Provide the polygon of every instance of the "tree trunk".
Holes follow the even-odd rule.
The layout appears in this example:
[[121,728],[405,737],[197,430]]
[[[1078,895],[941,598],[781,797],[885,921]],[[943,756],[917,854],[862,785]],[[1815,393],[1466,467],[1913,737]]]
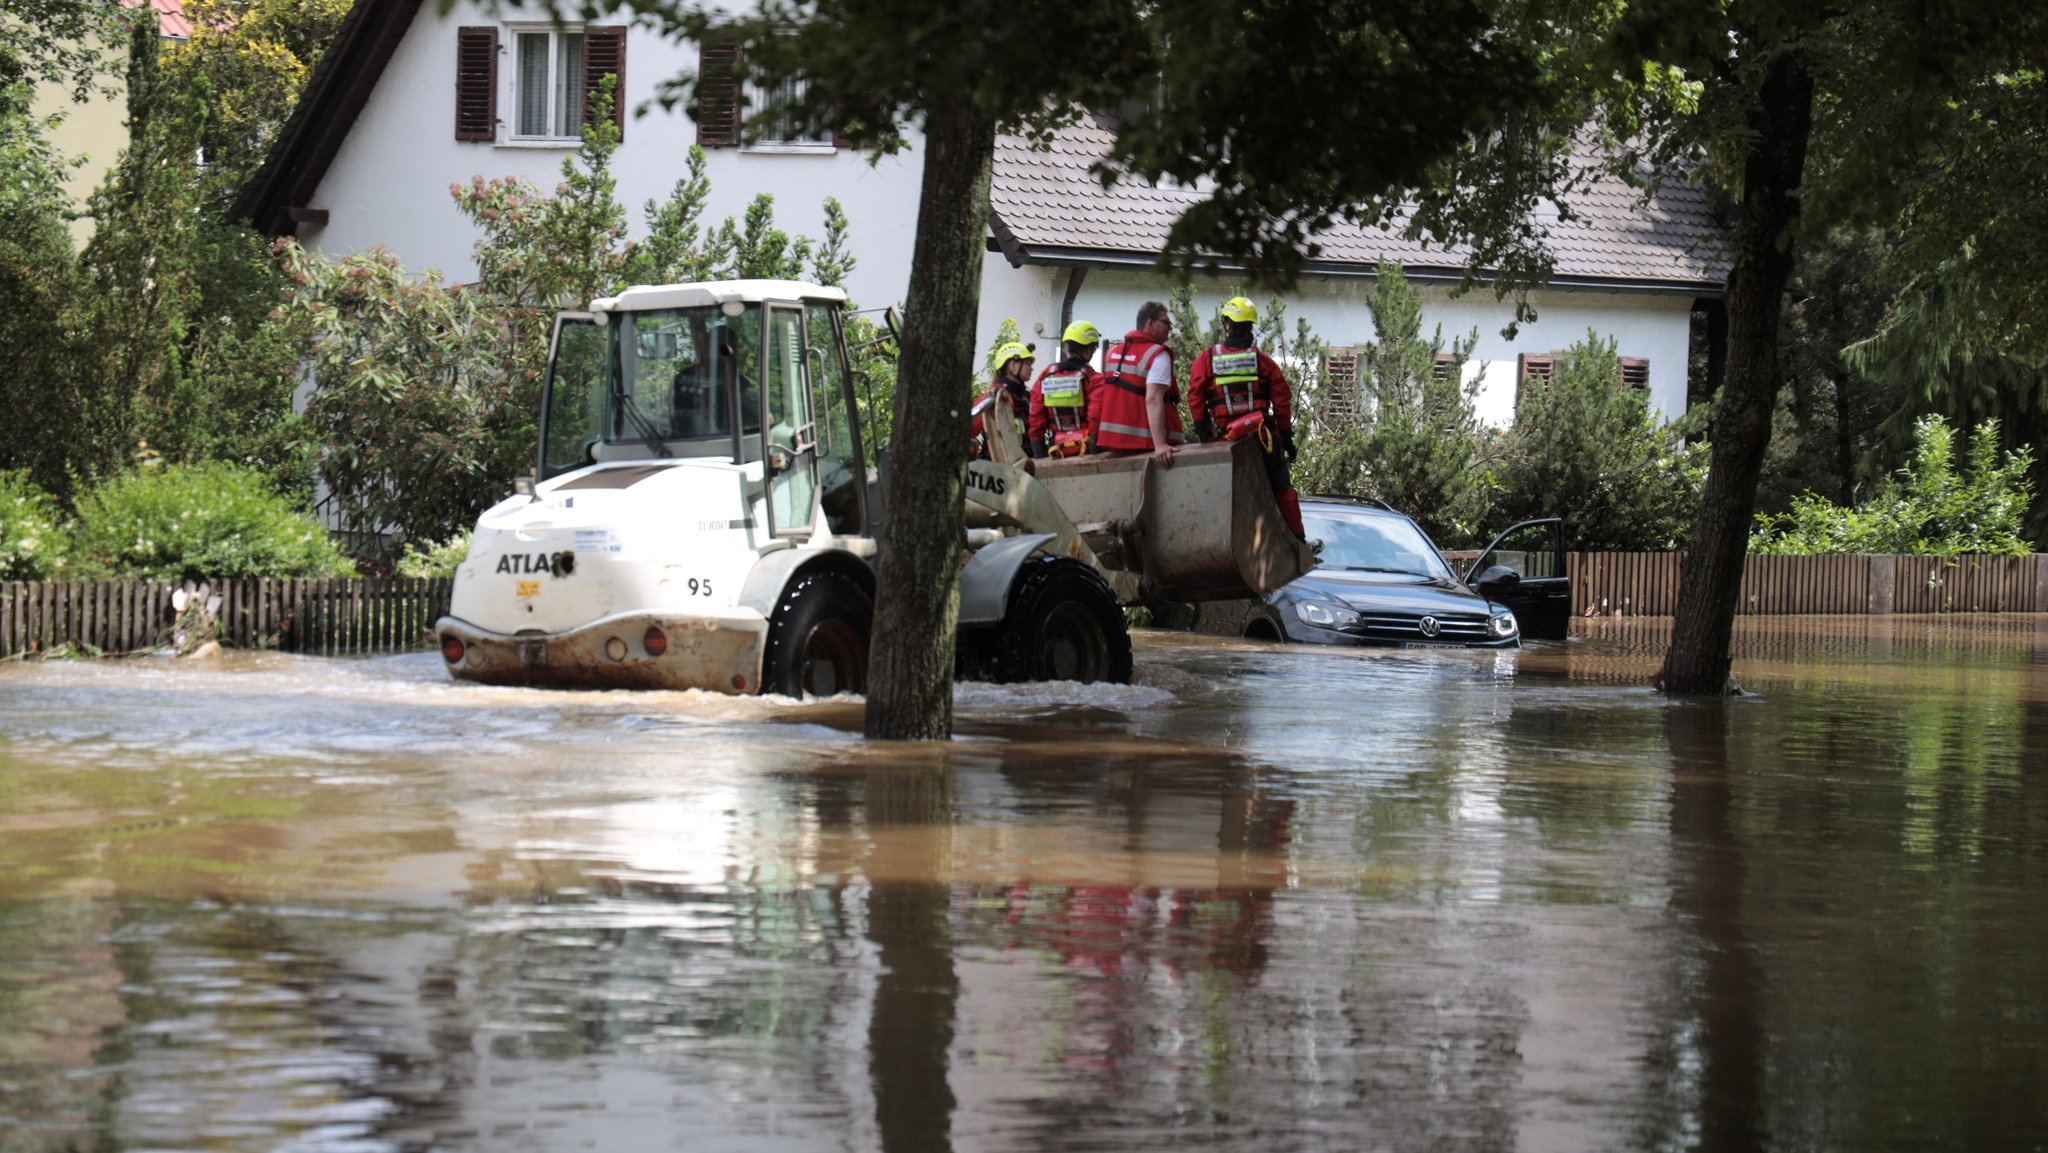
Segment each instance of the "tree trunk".
[[943,740],[950,737],[958,584],[964,525],[964,470],[969,423],[966,387],[974,375],[974,348],[995,132],[992,121],[964,100],[928,115],[917,235],[908,293],[885,496],[886,520],[881,543],[865,731],[870,738]]
[[1670,693],[1720,693],[1726,691],[1731,661],[1732,631],[1762,465],[1771,431],[1773,409],[1780,382],[1778,351],[1781,300],[1792,270],[1800,188],[1811,126],[1814,83],[1802,50],[1781,47],[1765,69],[1762,87],[1749,118],[1752,134],[1746,152],[1733,267],[1724,290],[1728,318],[1727,379],[1712,423],[1710,469],[1682,572],[1671,643],[1662,672],[1663,688]]

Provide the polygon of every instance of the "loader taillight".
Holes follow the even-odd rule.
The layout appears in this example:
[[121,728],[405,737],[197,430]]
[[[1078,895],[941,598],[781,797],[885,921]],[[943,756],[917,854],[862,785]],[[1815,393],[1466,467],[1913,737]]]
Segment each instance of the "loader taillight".
[[646,652],[653,657],[660,657],[664,655],[668,646],[666,634],[659,626],[650,626],[646,631],[643,637],[643,644]]
[[466,650],[462,641],[454,635],[447,635],[442,638],[441,650],[446,662],[450,664],[459,664],[464,658]]

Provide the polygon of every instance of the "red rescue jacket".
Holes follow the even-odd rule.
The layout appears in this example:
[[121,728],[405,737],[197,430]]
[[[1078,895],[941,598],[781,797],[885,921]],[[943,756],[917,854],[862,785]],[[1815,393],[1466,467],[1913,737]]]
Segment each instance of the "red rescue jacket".
[[[1104,378],[1084,361],[1063,361],[1046,366],[1033,381],[1029,395],[1027,433],[1031,442],[1043,445],[1055,456],[1071,456],[1083,453],[1094,425],[1094,415]],[[1079,377],[1079,404],[1047,404],[1045,397],[1045,385],[1048,379],[1056,380],[1055,400],[1073,396],[1072,383]]]
[[1013,414],[1020,429],[1025,426],[1029,415],[1032,392],[1023,385],[1008,387],[999,379],[989,383],[972,408],[971,417],[971,435],[975,459],[990,459],[983,424],[984,415],[999,393],[1007,392]]
[[[1153,363],[1165,356],[1171,381],[1171,351],[1139,331],[1133,331],[1105,353],[1100,402],[1091,413],[1098,449],[1108,451],[1148,451],[1154,448],[1146,406],[1146,380]],[[1179,444],[1186,440],[1178,410],[1178,389],[1169,383],[1166,399],[1166,433],[1169,444]]]
[[[1291,429],[1292,392],[1279,365],[1255,346],[1237,350],[1218,344],[1200,354],[1190,368],[1190,408],[1197,418],[1208,418],[1219,431],[1250,412],[1269,411],[1275,427],[1280,430]],[[1219,373],[1216,368],[1216,358],[1248,356],[1255,357],[1255,378],[1248,381],[1241,365],[1225,361],[1228,371]]]

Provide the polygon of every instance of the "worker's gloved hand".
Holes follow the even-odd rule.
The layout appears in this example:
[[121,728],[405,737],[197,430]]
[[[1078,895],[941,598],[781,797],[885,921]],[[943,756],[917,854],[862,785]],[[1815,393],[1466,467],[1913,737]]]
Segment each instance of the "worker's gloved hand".
[[1193,432],[1198,440],[1205,443],[1213,441],[1216,437],[1216,429],[1214,423],[1206,417],[1193,422]]
[[1043,459],[1047,457],[1047,449],[1042,440],[1034,437],[1026,440],[1027,455],[1033,459]]
[[1293,434],[1291,428],[1281,428],[1278,433],[1278,447],[1283,460],[1291,464],[1296,460],[1297,452]]

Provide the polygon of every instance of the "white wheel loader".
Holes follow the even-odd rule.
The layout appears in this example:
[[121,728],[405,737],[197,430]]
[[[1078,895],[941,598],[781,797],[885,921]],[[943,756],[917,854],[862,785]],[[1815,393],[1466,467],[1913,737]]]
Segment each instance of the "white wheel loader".
[[[466,681],[537,686],[683,688],[799,696],[865,691],[879,531],[886,515],[917,516],[919,509],[882,509],[878,472],[866,465],[839,290],[796,282],[754,280],[633,288],[557,319],[542,402],[538,471],[480,517],[438,634],[449,672]],[[970,462],[959,619],[960,674],[1000,680],[1129,680],[1132,656],[1121,605],[1247,597],[1280,586],[1314,565],[1313,555],[1285,530],[1251,442],[1183,449],[1168,470],[1144,457],[1027,461],[1006,407],[998,404],[988,431],[996,460]]]

